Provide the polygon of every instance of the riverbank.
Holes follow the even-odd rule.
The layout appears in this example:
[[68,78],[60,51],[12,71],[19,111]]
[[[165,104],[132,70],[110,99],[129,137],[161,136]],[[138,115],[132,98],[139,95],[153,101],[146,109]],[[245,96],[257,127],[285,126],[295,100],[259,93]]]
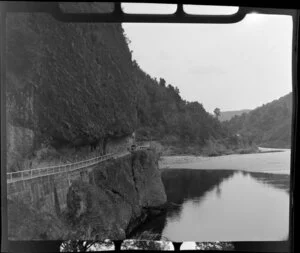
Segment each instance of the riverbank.
[[256,172],[269,172],[274,173],[289,174],[290,163],[290,149],[275,149],[259,148],[260,151],[256,153],[246,154],[235,154],[225,155],[213,157],[204,156],[186,155],[181,155],[161,156],[159,163],[159,169],[192,169],[213,170],[217,169],[222,170],[238,170]]
[[237,148],[227,148],[223,145],[207,146],[202,147],[197,145],[182,146],[178,145],[179,146],[163,146],[162,151],[163,152],[161,152],[163,156],[172,156],[185,155],[202,156],[211,157],[224,155],[239,154],[244,154],[255,153],[259,152],[259,151],[258,147],[254,146],[243,147]]
[[281,152],[288,149],[284,148],[280,149],[276,148],[263,148],[256,145],[226,145],[222,143],[215,141],[208,141],[208,143],[204,146],[194,144],[192,145],[183,145],[176,144],[178,145],[157,144],[157,141],[155,146],[159,146],[160,152],[162,156],[194,156],[213,157],[226,155],[239,154],[248,154],[272,152]]
[[256,151],[250,152],[246,152],[242,150],[240,152],[232,153],[225,153],[220,155],[212,156],[202,154],[198,155],[193,154],[189,153],[183,153],[167,155],[169,154],[167,153],[162,152],[162,155],[159,164],[160,164],[160,168],[168,168],[173,166],[171,165],[178,164],[195,163],[203,161],[210,157],[218,157],[231,155],[252,154],[259,154],[270,153],[285,152],[291,150],[289,149],[284,149],[266,148],[258,147]]

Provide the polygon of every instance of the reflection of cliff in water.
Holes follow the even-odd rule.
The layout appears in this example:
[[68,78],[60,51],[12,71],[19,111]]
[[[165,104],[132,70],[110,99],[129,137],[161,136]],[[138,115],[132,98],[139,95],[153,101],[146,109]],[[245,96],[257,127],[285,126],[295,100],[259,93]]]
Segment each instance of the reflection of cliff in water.
[[180,206],[185,200],[190,199],[200,199],[206,192],[211,190],[225,180],[233,176],[236,171],[222,170],[204,170],[182,169],[167,169],[162,172],[162,178],[165,189],[167,196],[168,202],[172,202]]
[[246,174],[246,175],[250,175],[253,178],[261,183],[266,184],[275,188],[283,190],[285,190],[288,194],[290,190],[290,175],[282,174],[261,173],[259,173],[261,172],[242,172]]
[[[285,200],[286,194],[282,195],[282,191],[273,191],[273,189],[278,189],[289,193],[290,175],[226,170],[206,170],[184,169],[164,169],[161,174],[169,205],[165,213],[155,218],[150,219],[135,231],[134,236],[147,231],[154,234],[166,236],[173,240],[183,238],[187,235],[172,229],[180,228],[188,234],[195,233],[202,239],[201,230],[196,230],[199,226],[211,229],[211,227],[217,227],[221,224],[225,230],[230,227],[238,231],[240,224],[228,224],[225,220],[232,219],[243,220],[243,216],[251,206],[253,204],[263,205],[262,201],[267,200],[266,196],[269,194],[276,195]],[[257,211],[254,207],[252,218],[255,223],[256,220],[264,221],[263,215],[268,215],[263,212],[255,213]],[[240,206],[238,200],[244,197],[250,199],[250,206],[247,208],[247,201]],[[203,214],[208,220],[201,220],[201,224],[197,216],[200,212],[203,218]],[[221,230],[216,233],[216,237],[226,238]],[[232,234],[233,238],[243,238],[236,234]],[[195,228],[190,227],[194,220],[195,218]],[[236,211],[241,213],[230,215]],[[212,216],[210,213],[218,215],[218,217]],[[214,209],[210,211],[206,208],[208,207]],[[228,211],[223,214],[223,208]],[[283,206],[280,210],[284,214]],[[249,236],[256,236],[249,232]],[[223,216],[228,218],[222,220]],[[283,231],[286,226],[283,224]],[[278,235],[275,232],[274,238]],[[251,229],[256,229],[255,225]],[[262,184],[268,187],[262,187]],[[211,238],[215,236],[212,233]],[[271,204],[275,205],[271,200]]]
[[210,170],[212,171],[204,170],[182,169],[167,169],[162,171],[162,179],[170,206],[167,211],[167,212],[159,216],[144,224],[138,229],[136,230],[134,234],[139,234],[145,231],[150,231],[156,234],[161,234],[165,226],[168,219],[176,219],[180,215],[182,206],[185,200],[193,199],[198,202],[200,202],[202,197],[204,197],[206,193],[210,191],[214,188],[219,186],[223,181],[232,177],[235,173],[235,171],[217,170]]

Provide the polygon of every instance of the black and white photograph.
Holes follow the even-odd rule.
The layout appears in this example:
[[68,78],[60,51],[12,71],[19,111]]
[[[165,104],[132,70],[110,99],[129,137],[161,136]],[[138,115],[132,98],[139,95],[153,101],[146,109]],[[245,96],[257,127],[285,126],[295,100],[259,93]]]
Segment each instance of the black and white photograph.
[[[147,16],[144,22],[123,21],[92,22],[63,20],[63,16],[48,14],[40,1],[38,11],[7,12],[1,19],[5,26],[5,45],[2,41],[5,59],[1,85],[5,82],[5,108],[1,108],[1,121],[5,121],[5,127],[1,127],[1,138],[5,128],[5,168],[1,166],[6,182],[7,220],[7,234],[9,242],[58,241],[59,252],[133,250],[237,250],[236,245],[240,242],[289,242],[291,238],[291,186],[294,98],[294,50],[295,18],[293,10],[285,11],[260,8],[256,11],[238,6],[156,4],[152,3],[121,3],[120,10],[126,14],[154,14],[163,17],[174,14],[179,9],[191,18],[184,22],[151,21]],[[53,2],[66,15],[80,14],[105,15],[115,13],[115,2]],[[208,17],[197,22],[188,22],[197,17]]]

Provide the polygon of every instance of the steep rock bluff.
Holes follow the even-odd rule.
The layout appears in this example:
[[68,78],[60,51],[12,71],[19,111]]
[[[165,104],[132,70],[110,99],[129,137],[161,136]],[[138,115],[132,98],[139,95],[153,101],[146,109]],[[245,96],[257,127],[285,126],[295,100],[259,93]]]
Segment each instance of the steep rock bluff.
[[[8,152],[8,170],[16,170],[17,164],[26,158],[31,159],[35,156],[34,152],[46,146],[57,148],[77,148],[92,145],[102,146],[106,139],[110,137],[123,137],[131,134],[136,127],[137,122],[136,101],[137,86],[134,80],[131,55],[121,23],[64,23],[58,21],[50,15],[42,13],[10,13],[7,18],[7,101],[6,105],[10,136],[7,146]],[[80,5],[69,3],[67,10],[78,12],[102,12],[110,11],[113,7],[113,3],[84,3]],[[12,137],[21,135],[22,142],[15,142]]]
[[[132,154],[99,165],[87,173],[89,176],[73,181],[68,190],[66,201],[66,207],[60,215],[42,213],[35,209],[28,206],[24,209],[24,204],[20,205],[10,200],[8,204],[9,218],[9,238],[15,240],[27,238],[28,240],[41,239],[68,240],[66,239],[99,240],[109,238],[114,240],[123,239],[135,228],[146,219],[152,210],[160,207],[166,203],[167,199],[157,162],[158,158],[154,151],[149,150],[145,151],[138,151]],[[14,217],[17,213],[22,214],[25,209],[27,210],[25,219]],[[33,233],[30,228],[35,228]]]
[[140,151],[135,153],[131,156],[126,156],[114,161],[103,168],[99,170],[94,170],[89,176],[89,182],[84,184],[79,181],[73,183],[68,192],[67,201],[68,211],[73,221],[77,224],[76,227],[81,227],[90,232],[91,237],[96,236],[96,239],[103,239],[107,238],[120,239],[124,239],[129,232],[147,217],[147,209],[160,206],[166,202],[166,196],[157,163],[157,158],[153,152]]

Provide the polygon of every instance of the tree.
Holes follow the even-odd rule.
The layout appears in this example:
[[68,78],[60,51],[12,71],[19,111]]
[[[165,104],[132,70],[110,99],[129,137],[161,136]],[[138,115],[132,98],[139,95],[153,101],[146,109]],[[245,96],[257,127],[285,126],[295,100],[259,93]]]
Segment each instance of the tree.
[[76,241],[68,240],[70,241],[65,241],[61,244],[60,249],[61,252],[85,252],[96,242],[92,241]]
[[113,242],[109,240],[99,241],[78,241],[80,240],[75,241],[69,240],[70,241],[65,241],[61,244],[60,248],[60,252],[84,252],[93,251],[98,250],[96,251],[110,250],[115,247]]
[[218,118],[219,117],[221,112],[219,108],[215,108],[214,111],[215,116]]
[[234,245],[232,243],[228,242],[196,242],[196,250],[231,250],[229,251],[234,250]]
[[121,247],[122,250],[151,250],[155,251],[166,250],[170,250],[172,247],[173,246],[171,242],[163,240],[158,241],[152,240],[141,240],[131,239],[129,240],[124,240]]
[[160,86],[165,87],[166,86],[166,82],[165,79],[161,78],[160,77],[159,84]]
[[154,233],[151,231],[145,231],[140,234],[135,236],[131,239],[124,240],[121,246],[121,250],[153,250],[157,251],[162,250],[172,250],[173,246],[172,242],[169,241],[169,239],[159,234]]

